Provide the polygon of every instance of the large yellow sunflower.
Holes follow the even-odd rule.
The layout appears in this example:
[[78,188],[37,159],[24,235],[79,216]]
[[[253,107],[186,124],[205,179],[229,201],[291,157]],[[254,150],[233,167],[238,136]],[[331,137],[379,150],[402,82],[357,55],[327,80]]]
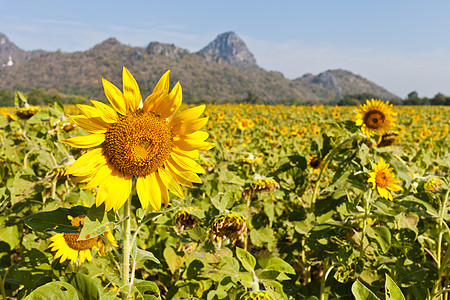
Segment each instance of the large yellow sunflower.
[[383,135],[387,133],[395,127],[395,123],[396,119],[393,117],[398,114],[392,110],[393,105],[391,103],[389,106],[389,101],[385,102],[380,100],[376,100],[372,99],[371,101],[367,100],[365,105],[360,105],[357,109],[357,114],[355,117],[356,126],[361,126],[361,131],[369,137],[375,134]]
[[401,191],[403,190],[397,183],[401,182],[401,180],[395,178],[395,176],[392,172],[393,168],[389,168],[389,164],[385,162],[381,157],[378,165],[373,162],[373,171],[369,173],[370,179],[369,177],[368,182],[373,184],[373,189],[376,188],[379,194],[382,198],[388,199],[392,201],[393,199],[392,195],[391,195],[390,191]]
[[76,175],[79,182],[88,182],[84,189],[98,187],[96,198],[97,207],[104,202],[106,211],[112,210],[116,211],[125,203],[131,192],[133,176],[136,178],[136,189],[143,209],[147,209],[149,202],[155,210],[161,209],[161,200],[167,205],[169,201],[168,190],[180,198],[185,198],[180,185],[192,187],[192,182],[198,183],[202,182],[196,173],[204,173],[203,168],[195,161],[199,155],[199,150],[209,150],[214,144],[205,141],[208,137],[208,132],[198,130],[205,126],[208,118],[199,118],[205,109],[205,105],[193,107],[175,115],[182,103],[182,89],[178,82],[169,94],[169,70],[163,75],[152,92],[141,106],[141,94],[137,83],[129,71],[123,67],[123,93],[111,83],[103,79],[104,91],[112,107],[97,101],[91,101],[94,106],[78,105],[83,115],[71,116],[72,121],[93,134],[71,138],[64,141],[68,145],[79,148],[95,148],[83,155],[67,170],[66,174]]
[[[78,240],[80,233],[59,233],[49,238],[53,242],[48,246],[53,251],[57,251],[54,258],[60,258],[61,263],[68,259],[73,263],[78,259],[81,264],[86,260],[91,261],[92,259],[92,254],[91,250],[95,248],[101,255],[105,255],[104,250],[105,246],[100,236],[78,242]],[[84,223],[85,214],[77,217],[68,216],[73,226],[82,226]],[[102,234],[113,246],[118,247],[118,245],[111,231],[107,230]]]

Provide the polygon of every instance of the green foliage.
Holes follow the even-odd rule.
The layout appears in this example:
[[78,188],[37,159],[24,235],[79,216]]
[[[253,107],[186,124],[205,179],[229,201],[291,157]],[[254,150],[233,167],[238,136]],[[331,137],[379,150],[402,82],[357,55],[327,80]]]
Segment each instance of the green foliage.
[[[64,145],[59,141],[87,133],[78,128],[66,133],[60,123],[67,121],[60,103],[52,102],[28,120],[0,117],[0,269],[2,294],[19,299],[114,299],[126,293],[137,299],[226,299],[237,300],[253,291],[262,290],[275,299],[394,299],[427,299],[444,294],[449,287],[450,253],[448,181],[445,176],[450,171],[446,126],[449,114],[446,108],[410,108],[399,112],[398,124],[406,128],[397,145],[384,148],[376,147],[378,137],[368,140],[350,120],[354,108],[229,105],[207,107],[211,125],[207,130],[217,146],[201,154],[199,162],[207,171],[201,176],[203,183],[184,189],[187,201],[171,195],[171,205],[161,211],[143,210],[135,194],[132,199],[131,268],[136,271],[132,284],[125,284],[121,272],[124,223],[129,219],[95,204],[95,190],[84,190],[65,174],[65,169],[84,152]],[[82,263],[60,262],[49,247],[49,238],[57,233],[79,233],[78,242],[98,237],[105,246],[105,255],[92,249],[93,260]],[[367,180],[380,156],[388,162],[403,191],[393,192],[394,201],[383,199]],[[211,234],[213,222],[227,215],[240,216],[240,222],[225,225],[246,224],[241,236],[232,235],[218,243]],[[240,131],[236,123],[245,117],[255,120],[256,127]],[[85,215],[84,226],[72,226],[69,217]],[[104,236],[109,229],[119,245],[110,244]],[[427,137],[417,140],[425,126],[433,131]],[[311,164],[311,157],[321,158],[321,163],[316,170]],[[336,119],[332,114],[337,111],[342,115]],[[227,139],[233,140],[230,146],[224,144]]]

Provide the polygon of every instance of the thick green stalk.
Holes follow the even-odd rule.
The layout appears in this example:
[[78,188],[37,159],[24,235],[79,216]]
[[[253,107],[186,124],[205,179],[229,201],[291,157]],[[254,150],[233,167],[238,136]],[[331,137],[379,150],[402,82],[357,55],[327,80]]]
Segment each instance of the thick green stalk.
[[[439,213],[439,234],[437,244],[436,256],[436,260],[438,271],[438,278],[436,283],[433,289],[431,297],[433,299],[435,295],[439,293],[439,290],[441,286],[441,280],[443,273],[447,266],[447,256],[442,260],[442,249],[443,237],[446,232],[444,232],[445,227],[444,220],[444,216],[447,211],[447,207],[449,195],[449,191],[447,191],[445,195],[444,199],[441,205]],[[446,252],[446,256],[449,254]]]
[[314,213],[315,208],[315,204],[318,190],[320,181],[323,173],[329,163],[333,158],[341,147],[348,142],[354,140],[356,136],[351,136],[351,137],[347,139],[342,142],[331,151],[324,159],[324,163],[323,163],[318,176],[314,189],[311,201],[311,211],[313,211]]
[[124,217],[123,240],[123,263],[122,270],[123,270],[122,274],[125,285],[130,284],[130,265],[131,243],[131,204],[132,192],[124,205],[124,213],[123,217]]
[[372,189],[370,187],[367,199],[365,199],[364,204],[364,209],[363,226],[363,230],[361,235],[360,246],[360,259],[362,259],[364,255],[364,240],[366,232],[367,226],[367,218],[370,213],[370,206],[372,193]]

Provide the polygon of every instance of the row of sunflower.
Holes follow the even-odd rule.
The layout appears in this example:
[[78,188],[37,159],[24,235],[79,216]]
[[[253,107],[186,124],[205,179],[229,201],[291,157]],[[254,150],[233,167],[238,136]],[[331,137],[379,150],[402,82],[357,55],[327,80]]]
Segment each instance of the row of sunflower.
[[1,118],[0,197],[0,259],[2,295],[33,299],[124,298],[165,299],[287,299],[368,297],[383,298],[385,291],[395,298],[430,299],[449,292],[450,250],[448,187],[449,160],[449,110],[444,107],[394,107],[385,102],[373,99],[357,108],[319,106],[273,106],[238,104],[182,106],[182,88],[178,82],[169,90],[169,73],[164,74],[150,95],[143,101],[138,85],[129,71],[123,68],[123,92],[104,78],[103,83],[108,104],[91,100],[92,105],[63,107],[56,102],[42,108],[29,106],[23,94],[16,93],[16,108]]

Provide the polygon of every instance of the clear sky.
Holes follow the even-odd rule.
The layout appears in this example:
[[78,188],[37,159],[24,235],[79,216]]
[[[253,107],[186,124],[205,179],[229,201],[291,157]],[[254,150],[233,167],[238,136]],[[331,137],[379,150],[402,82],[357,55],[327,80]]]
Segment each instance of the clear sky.
[[174,0],[167,1],[65,0],[0,0],[0,31],[19,47],[25,50],[43,49],[49,51],[61,50],[69,52],[86,50],[110,37],[114,37],[124,44],[143,47],[152,41],[175,44],[192,52],[200,50],[221,33],[232,30],[242,38],[260,66],[268,70],[280,71],[288,78],[293,79],[308,73],[317,74],[329,69],[341,68],[363,76],[403,98],[414,89],[421,96],[433,97],[438,91],[450,96],[450,1],[420,0],[300,0],[296,1],[272,0],[184,1]]

